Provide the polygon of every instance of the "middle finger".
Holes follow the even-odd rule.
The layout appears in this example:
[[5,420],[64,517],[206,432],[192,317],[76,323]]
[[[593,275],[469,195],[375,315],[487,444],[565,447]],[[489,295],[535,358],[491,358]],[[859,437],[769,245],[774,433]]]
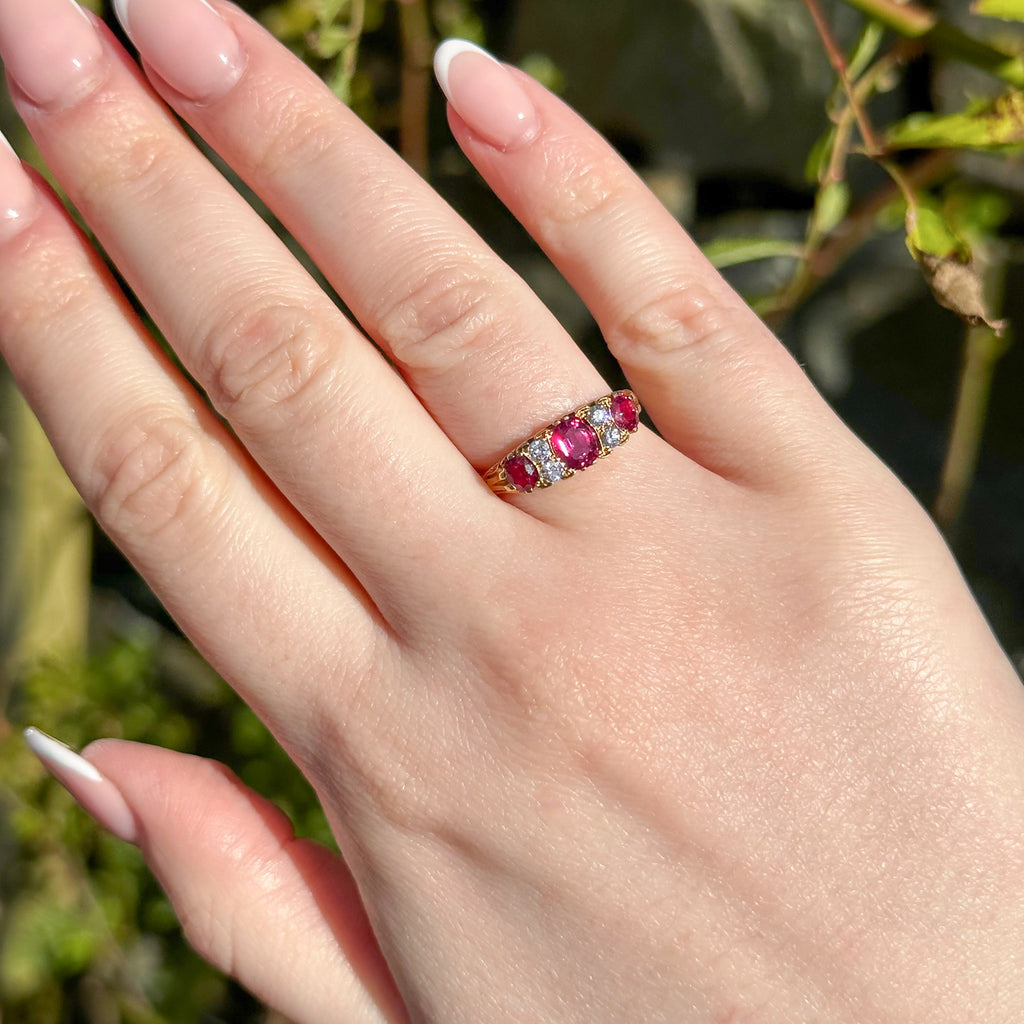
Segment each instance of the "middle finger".
[[[157,90],[265,200],[314,259],[367,332],[383,347],[427,408],[473,464],[483,470],[516,441],[575,405],[599,396],[607,388],[596,370],[530,289],[445,202],[310,71],[249,17],[223,3],[204,20],[205,30],[221,42],[206,49],[233,49],[245,63],[245,74],[237,83],[227,74],[200,82],[184,77],[179,43],[174,37],[175,20],[191,0],[120,0],[127,24]],[[193,50],[200,46],[190,24],[187,39]]]

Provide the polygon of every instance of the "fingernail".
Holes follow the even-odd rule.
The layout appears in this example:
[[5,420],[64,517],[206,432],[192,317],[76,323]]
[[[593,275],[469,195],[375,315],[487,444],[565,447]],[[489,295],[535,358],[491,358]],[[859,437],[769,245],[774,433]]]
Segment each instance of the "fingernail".
[[434,58],[435,75],[445,95],[461,118],[479,135],[501,150],[513,149],[533,139],[539,130],[539,122],[533,105],[524,90],[507,69],[488,53],[476,45],[460,39],[448,39],[437,48]]
[[90,91],[101,78],[103,47],[95,28],[86,13],[72,0],[6,0],[0,3],[0,48],[7,71],[23,92],[40,107],[68,107]]
[[134,816],[118,789],[88,761],[69,747],[35,728],[27,728],[24,734],[26,743],[47,769],[68,791],[76,801],[106,829],[123,840],[133,843],[138,839]]
[[40,208],[39,197],[34,184],[25,171],[23,165],[6,138],[0,133],[0,200],[0,243],[18,234],[34,217]]
[[226,94],[240,78],[246,63],[246,55],[236,34],[206,0],[114,0],[115,11],[123,28],[146,61],[169,85],[188,99],[197,102],[211,102]]

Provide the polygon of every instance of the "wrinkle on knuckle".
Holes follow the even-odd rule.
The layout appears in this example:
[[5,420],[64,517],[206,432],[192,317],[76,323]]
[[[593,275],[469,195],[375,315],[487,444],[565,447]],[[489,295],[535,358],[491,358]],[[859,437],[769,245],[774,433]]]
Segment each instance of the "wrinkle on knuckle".
[[291,169],[309,167],[333,151],[339,140],[336,115],[327,108],[318,95],[310,96],[303,90],[288,86],[260,96],[262,129],[257,138],[247,140],[249,169],[257,176],[274,178],[287,175]]
[[90,307],[97,292],[95,277],[81,267],[69,268],[66,249],[60,245],[43,243],[30,253],[32,291],[21,289],[20,301],[5,303],[2,312],[2,322],[5,333],[36,339],[52,335],[55,328],[62,330],[73,325],[76,332],[81,333],[83,323],[88,324]]
[[462,265],[446,266],[442,263],[423,280],[421,284],[385,311],[379,322],[382,336],[386,339],[393,358],[404,367],[421,372],[443,372],[462,359],[467,351],[486,349],[507,330],[501,301],[492,282],[481,275],[479,270]]
[[545,147],[543,177],[554,184],[545,190],[540,213],[553,226],[570,225],[575,231],[581,224],[599,217],[617,204],[623,193],[624,186],[623,175],[617,164],[609,162],[606,151],[567,138],[564,143]]
[[335,397],[339,384],[335,348],[324,326],[305,308],[291,302],[263,306],[226,323],[215,325],[201,346],[202,359],[206,362],[204,379],[215,407],[228,418],[243,423],[265,423],[267,416],[292,418],[297,411],[306,418]]
[[606,339],[610,349],[617,358],[627,362],[643,362],[651,356],[676,355],[707,344],[728,344],[735,339],[735,310],[718,294],[697,281],[686,281],[659,290],[654,298],[628,313],[606,331]]
[[105,131],[105,143],[88,162],[82,161],[79,191],[86,206],[108,201],[108,197],[116,195],[121,203],[127,193],[135,202],[142,198],[158,196],[172,181],[179,179],[182,168],[180,157],[182,139],[170,134],[164,126],[148,124],[139,119],[120,126],[117,130]]
[[148,418],[136,413],[129,425],[118,424],[101,440],[95,466],[96,481],[93,502],[99,521],[116,537],[153,538],[172,529],[188,532],[187,521],[196,507],[211,504],[217,488],[204,448],[204,436],[199,425],[174,414],[162,413]]

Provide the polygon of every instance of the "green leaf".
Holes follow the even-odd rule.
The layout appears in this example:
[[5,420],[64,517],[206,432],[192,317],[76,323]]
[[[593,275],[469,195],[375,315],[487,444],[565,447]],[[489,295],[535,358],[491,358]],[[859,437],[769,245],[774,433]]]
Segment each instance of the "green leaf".
[[804,253],[804,245],[792,241],[774,238],[744,237],[718,238],[703,247],[704,254],[717,269],[770,258],[785,257],[796,259],[802,258]]
[[820,237],[827,235],[843,221],[849,209],[851,201],[851,192],[849,187],[844,181],[836,181],[823,186],[817,193],[811,224],[811,233]]
[[979,15],[1007,20],[1024,21],[1024,0],[976,0],[971,6],[971,13]]
[[907,247],[916,260],[920,261],[924,255],[941,259],[955,259],[965,263],[970,259],[970,249],[949,225],[943,216],[936,210],[927,206],[917,206],[908,211],[906,220],[907,240]]
[[990,150],[1002,150],[1021,147],[1024,143],[1024,90],[1011,90],[991,102],[983,101],[973,104],[962,112],[949,115],[915,114],[890,127],[886,135],[887,146],[892,149],[919,148],[960,148]]
[[828,170],[836,143],[837,133],[835,126],[831,126],[827,131],[816,140],[809,153],[805,166],[805,176],[808,182],[815,183],[820,182]]
[[869,21],[865,27],[848,61],[847,73],[851,82],[855,81],[867,70],[880,48],[885,36],[885,28],[879,21]]
[[338,25],[328,25],[315,34],[313,41],[312,48],[317,55],[324,59],[331,59],[339,55],[353,39],[352,35],[346,28]]

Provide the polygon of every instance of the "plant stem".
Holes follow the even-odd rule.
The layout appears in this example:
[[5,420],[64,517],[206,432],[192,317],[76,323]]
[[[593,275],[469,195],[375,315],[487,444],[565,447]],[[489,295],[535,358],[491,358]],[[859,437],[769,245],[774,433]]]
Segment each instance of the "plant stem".
[[355,76],[357,68],[360,42],[362,37],[365,15],[365,0],[352,0],[348,29],[352,40],[345,48],[341,56],[341,67],[342,75],[351,96],[351,84]]
[[[963,362],[953,423],[934,512],[937,523],[948,537],[955,532],[966,504],[967,497],[975,476],[996,364],[1009,347],[1009,340],[986,326],[968,327],[966,333]],[[987,291],[995,309],[1000,305],[1005,284],[1006,262],[1001,261],[987,264],[983,272]]]
[[428,123],[431,67],[433,51],[433,43],[425,0],[398,0],[402,44],[402,61],[400,119],[400,151],[405,160],[425,178],[428,172]]
[[867,113],[849,78],[847,61],[832,32],[821,10],[817,0],[803,0],[814,23],[833,68],[836,72],[846,97],[849,108],[855,117],[868,154],[873,157],[880,155],[883,151]]
[[903,36],[913,38],[924,36],[933,29],[939,21],[939,17],[935,12],[913,3],[905,3],[900,0],[844,0],[847,5],[856,8],[864,14]]
[[[808,253],[807,260],[793,280],[780,295],[761,311],[770,325],[776,326],[832,276],[843,263],[878,230],[877,223],[880,213],[901,195],[897,183],[890,181],[860,203],[818,249]],[[957,155],[952,150],[939,150],[927,154],[903,171],[904,182],[914,189],[926,188],[945,177],[953,170]]]
[[847,4],[902,36],[909,38],[928,38],[929,48],[946,56],[961,60],[986,71],[1019,88],[1024,88],[1024,56],[1009,53],[970,35],[940,18],[938,14],[915,3],[904,3],[899,0],[842,0]]

